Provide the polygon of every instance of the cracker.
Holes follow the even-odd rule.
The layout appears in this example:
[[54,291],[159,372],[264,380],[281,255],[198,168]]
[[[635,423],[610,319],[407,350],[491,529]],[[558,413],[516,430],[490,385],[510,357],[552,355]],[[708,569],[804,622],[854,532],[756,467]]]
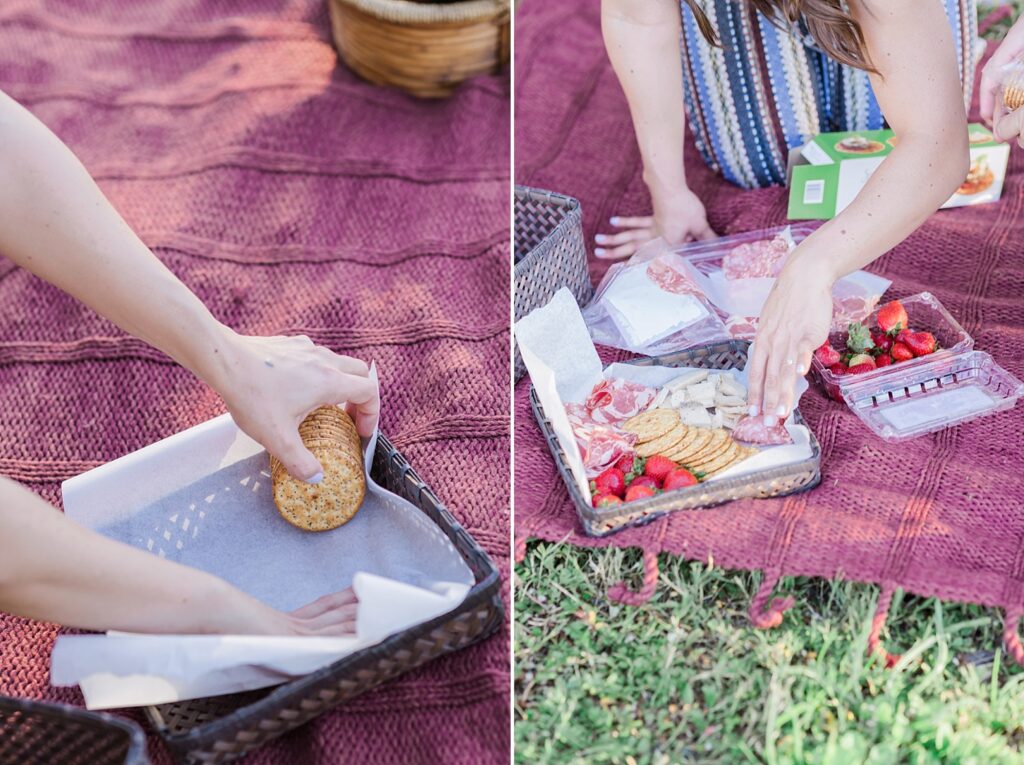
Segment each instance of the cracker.
[[713,468],[708,468],[705,472],[705,478],[711,477],[754,455],[759,451],[756,447],[746,446],[740,444],[738,449],[730,460],[726,464]]
[[292,477],[281,462],[271,456],[271,474],[275,504],[284,519],[298,528],[310,531],[325,531],[339,527],[353,518],[365,498],[365,479],[360,440],[354,424],[349,416],[341,408],[331,406],[317,408],[300,425],[299,432],[305,446],[317,457],[323,469],[324,477],[320,484],[310,484]]
[[725,449],[720,452],[714,457],[704,460],[699,464],[694,466],[694,469],[707,475],[711,474],[725,465],[731,464],[739,452],[741,447],[737,442],[730,440]]
[[643,443],[654,440],[666,434],[679,424],[679,414],[673,409],[650,409],[627,420],[621,425],[621,429],[638,435],[638,443]]
[[642,457],[649,457],[655,455],[665,455],[671,450],[686,436],[689,431],[689,427],[680,422],[668,432],[656,439],[639,444],[636,448],[637,454]]
[[675,462],[682,463],[691,456],[698,453],[705,448],[714,436],[716,431],[704,428],[693,428],[696,432],[697,436],[686,445],[676,449],[670,454],[666,455]]
[[689,467],[702,464],[717,456],[726,449],[732,440],[728,433],[725,429],[715,429],[712,433],[712,438],[707,442],[702,450],[690,455],[684,463]]

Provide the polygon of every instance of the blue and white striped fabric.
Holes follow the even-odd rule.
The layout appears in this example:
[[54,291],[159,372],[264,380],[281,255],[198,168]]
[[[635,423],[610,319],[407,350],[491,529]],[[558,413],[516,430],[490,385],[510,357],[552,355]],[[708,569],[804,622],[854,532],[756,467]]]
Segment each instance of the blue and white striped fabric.
[[[722,48],[706,43],[686,2],[681,2],[683,35],[681,43],[685,102],[688,120],[698,147],[708,165],[739,186],[753,188],[784,183],[788,151],[822,132],[878,129],[884,127],[884,119],[865,72],[832,61],[803,29],[779,29],[745,3],[734,0],[698,0],[698,4],[718,31]],[[970,101],[975,69],[976,0],[934,0],[943,3],[954,33],[966,103]]]

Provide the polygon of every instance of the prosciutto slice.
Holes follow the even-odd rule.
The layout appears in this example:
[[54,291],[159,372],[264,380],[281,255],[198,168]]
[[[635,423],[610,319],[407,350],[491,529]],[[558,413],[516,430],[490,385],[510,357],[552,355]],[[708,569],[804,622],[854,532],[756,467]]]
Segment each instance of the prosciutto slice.
[[647,277],[665,291],[674,294],[689,294],[699,297],[703,296],[702,291],[687,275],[677,270],[660,258],[649,262],[647,269]]
[[793,443],[792,438],[781,421],[770,427],[765,424],[762,416],[745,416],[737,421],[732,431],[733,438],[739,441],[763,445],[775,445]]
[[605,378],[596,384],[584,405],[592,421],[599,424],[616,424],[636,415],[648,407],[658,393],[655,389],[636,383],[616,378]]

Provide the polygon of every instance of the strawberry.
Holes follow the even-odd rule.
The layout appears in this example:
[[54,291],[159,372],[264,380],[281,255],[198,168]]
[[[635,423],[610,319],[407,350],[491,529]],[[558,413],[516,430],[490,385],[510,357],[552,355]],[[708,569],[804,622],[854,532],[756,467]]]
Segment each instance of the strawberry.
[[891,365],[893,362],[892,357],[888,353],[884,353],[875,358],[875,363],[876,367],[883,367]]
[[623,500],[618,496],[611,494],[599,494],[594,496],[593,503],[594,507],[597,508],[622,504]]
[[625,475],[631,473],[638,474],[643,473],[643,458],[631,453],[623,456],[613,465]]
[[894,362],[906,361],[914,358],[914,354],[908,346],[902,342],[898,341],[894,343],[891,353]]
[[625,489],[624,473],[616,467],[611,467],[598,475],[594,482],[597,494],[612,494],[621,497]]
[[864,353],[853,355],[849,360],[848,365],[851,371],[855,367],[864,365],[868,365],[872,368],[876,367],[874,359],[871,355]]
[[627,484],[627,494],[629,488],[636,486],[646,486],[654,490],[659,489],[660,487],[660,482],[653,477],[645,475],[635,477],[632,481]]
[[858,322],[849,324],[846,346],[854,354],[864,353],[869,350],[874,346],[870,331],[862,324]]
[[640,499],[652,496],[655,494],[656,490],[644,485],[634,485],[627,490],[625,496],[625,502],[631,502]]
[[884,332],[890,334],[894,334],[908,327],[908,316],[902,304],[898,300],[894,300],[880,307],[877,313],[877,323],[879,328]]
[[836,376],[844,375],[848,373],[848,367],[844,364],[839,363],[832,365],[829,369],[832,374]]
[[894,341],[889,335],[878,330],[872,330],[872,338],[875,348],[884,353],[890,350]]
[[827,339],[813,354],[825,367],[829,367],[840,362],[841,357],[838,351],[833,348]]
[[665,476],[670,472],[676,468],[676,463],[664,456],[660,455],[655,455],[648,458],[644,470],[644,476],[651,477],[660,484],[664,481]]
[[872,371],[877,367],[872,363],[860,363],[862,364],[852,365],[848,368],[848,374],[859,374]]
[[913,352],[914,356],[919,356],[928,355],[934,352],[936,348],[936,341],[933,335],[927,332],[914,332],[905,337],[904,344]]
[[677,468],[670,473],[666,477],[662,488],[666,491],[668,491],[694,485],[698,482],[696,477],[690,471],[685,468]]

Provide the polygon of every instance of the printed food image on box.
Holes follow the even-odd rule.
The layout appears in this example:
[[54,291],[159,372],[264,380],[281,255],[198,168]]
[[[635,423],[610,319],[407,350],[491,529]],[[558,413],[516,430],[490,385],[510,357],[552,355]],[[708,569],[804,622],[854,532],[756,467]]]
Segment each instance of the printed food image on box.
[[[850,204],[878,166],[898,144],[898,137],[890,130],[825,133],[816,136],[799,150],[799,163],[792,168],[788,215],[793,220],[811,219],[824,220],[833,218]],[[942,207],[943,209],[998,201],[1001,195],[1009,154],[1009,145],[996,142],[990,131],[980,124],[970,124],[969,133],[971,166],[965,181]]]

